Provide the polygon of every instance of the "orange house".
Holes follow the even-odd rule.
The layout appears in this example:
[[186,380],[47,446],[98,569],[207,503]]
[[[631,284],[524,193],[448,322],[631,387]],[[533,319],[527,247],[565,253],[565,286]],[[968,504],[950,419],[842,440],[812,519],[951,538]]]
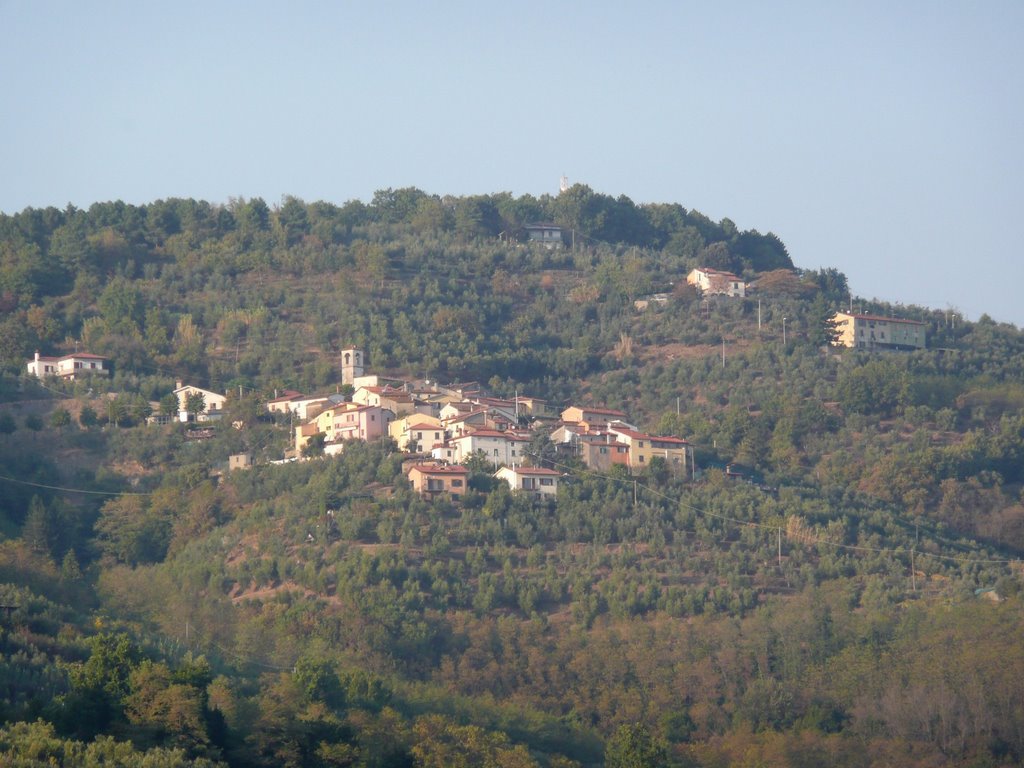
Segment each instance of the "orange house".
[[469,470],[459,465],[451,465],[429,464],[414,464],[408,469],[407,476],[416,492],[429,499],[443,493],[448,493],[453,498],[457,498],[465,492],[468,486]]

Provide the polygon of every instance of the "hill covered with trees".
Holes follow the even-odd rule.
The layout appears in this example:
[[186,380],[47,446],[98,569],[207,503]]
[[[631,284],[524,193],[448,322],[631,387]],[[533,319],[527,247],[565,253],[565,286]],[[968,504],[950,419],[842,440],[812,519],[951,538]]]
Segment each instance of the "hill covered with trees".
[[[367,204],[168,201],[26,211],[0,218],[0,601],[0,751],[35,764],[305,765],[422,766],[1019,765],[1024,755],[1024,657],[1020,559],[1024,546],[1024,335],[1015,327],[919,307],[891,307],[853,296],[840,269],[798,270],[780,240],[673,205],[637,205],[578,185],[556,197],[439,197],[414,189],[382,190]],[[644,473],[596,472],[553,449],[546,425],[537,423],[530,455],[564,473],[556,502],[537,503],[493,482],[487,463],[473,463],[468,494],[428,501],[413,493],[391,441],[352,444],[338,457],[281,465],[294,425],[263,406],[277,391],[338,392],[340,351],[366,349],[373,371],[398,377],[478,382],[491,393],[621,408],[644,430],[687,438],[695,450],[697,478],[677,477],[655,462]],[[832,312],[849,306],[924,322],[929,348],[906,354],[830,348]],[[198,441],[185,424],[147,425],[146,418],[182,379],[228,395],[227,417]],[[69,354],[80,348],[112,360],[112,377],[37,381],[23,372],[34,351]],[[684,278],[697,265],[734,271],[752,286],[747,298],[700,297]],[[563,227],[565,248],[530,244],[523,228],[536,221]],[[241,451],[257,458],[251,471],[210,474]]]

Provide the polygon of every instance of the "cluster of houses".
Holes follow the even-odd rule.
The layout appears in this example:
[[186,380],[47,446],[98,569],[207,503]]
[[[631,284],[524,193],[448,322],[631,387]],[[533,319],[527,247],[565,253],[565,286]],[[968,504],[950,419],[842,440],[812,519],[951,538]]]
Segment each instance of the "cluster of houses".
[[569,407],[555,414],[541,398],[522,396],[506,399],[485,396],[476,384],[442,386],[427,382],[392,382],[364,372],[365,355],[359,349],[342,351],[342,383],[352,388],[351,396],[336,394],[311,397],[292,391],[277,394],[266,406],[271,413],[290,414],[298,422],[294,427],[293,458],[321,451],[327,455],[341,453],[350,440],[372,441],[390,438],[410,457],[405,471],[415,490],[429,498],[444,492],[456,498],[465,492],[470,471],[465,465],[474,457],[492,466],[496,477],[507,482],[512,489],[542,498],[556,495],[560,472],[540,466],[531,451],[532,430],[540,425],[548,425],[555,450],[580,458],[587,467],[603,471],[620,464],[632,472],[644,471],[655,457],[661,458],[672,472],[692,474],[693,456],[689,444],[680,438],[647,435],[628,422],[625,412],[601,408]]
[[[925,323],[907,319],[857,313],[849,312],[836,312],[832,318],[837,334],[834,344],[848,348],[905,350],[924,349],[927,345]],[[747,284],[733,273],[708,267],[698,267],[687,275],[687,283],[697,288],[703,296],[711,295],[744,298],[747,294]],[[638,304],[637,309],[646,309],[646,301],[642,307]],[[659,301],[657,296],[651,298]]]
[[[292,390],[279,393],[265,405],[271,413],[291,415],[295,440],[285,460],[294,460],[315,454],[335,455],[351,440],[373,441],[390,438],[410,457],[405,470],[415,490],[428,498],[444,493],[456,498],[465,492],[470,472],[465,465],[472,457],[487,462],[512,489],[540,498],[555,496],[561,473],[541,466],[531,451],[532,431],[539,425],[548,426],[555,452],[576,457],[590,469],[603,472],[620,465],[632,473],[644,471],[657,458],[672,473],[692,477],[696,472],[690,443],[678,437],[649,435],[635,428],[623,411],[594,407],[572,406],[554,414],[542,399],[518,396],[510,400],[485,396],[477,384],[442,386],[435,383],[390,381],[366,373],[364,351],[352,348],[341,351],[342,382],[348,392],[308,397]],[[921,349],[926,347],[926,324],[912,320],[838,311],[833,317],[839,346],[863,349]],[[178,381],[175,390],[177,413],[155,412],[148,421],[155,423],[216,421],[224,415],[227,396]],[[110,376],[111,362],[102,356],[78,352],[60,357],[45,357],[37,353],[27,364],[27,374],[40,378],[57,377],[71,380],[82,375]],[[747,284],[731,272],[705,267],[694,269],[686,279],[704,295],[746,297]],[[553,231],[539,225],[528,233],[531,241],[556,241]]]

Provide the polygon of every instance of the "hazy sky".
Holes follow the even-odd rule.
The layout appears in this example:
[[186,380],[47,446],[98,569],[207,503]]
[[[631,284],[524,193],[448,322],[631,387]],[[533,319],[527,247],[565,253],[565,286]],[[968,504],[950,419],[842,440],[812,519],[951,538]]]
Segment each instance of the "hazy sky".
[[1018,233],[1010,226],[1021,210],[1024,169],[1024,2],[598,2],[184,2],[0,0],[0,212],[119,199],[139,204],[173,196],[224,202],[233,197],[369,200],[377,188],[413,186],[438,194],[556,193],[560,176],[636,202],[671,202],[783,238],[797,267],[838,266],[858,295],[990,316],[1024,326]]

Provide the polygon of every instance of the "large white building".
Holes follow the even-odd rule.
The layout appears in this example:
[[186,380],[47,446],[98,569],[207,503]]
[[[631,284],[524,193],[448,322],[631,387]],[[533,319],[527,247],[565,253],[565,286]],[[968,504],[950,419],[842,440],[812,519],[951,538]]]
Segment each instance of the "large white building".
[[926,324],[918,321],[864,314],[856,314],[837,312],[833,318],[838,333],[836,344],[850,348],[870,349],[874,348],[911,350],[926,348]]

